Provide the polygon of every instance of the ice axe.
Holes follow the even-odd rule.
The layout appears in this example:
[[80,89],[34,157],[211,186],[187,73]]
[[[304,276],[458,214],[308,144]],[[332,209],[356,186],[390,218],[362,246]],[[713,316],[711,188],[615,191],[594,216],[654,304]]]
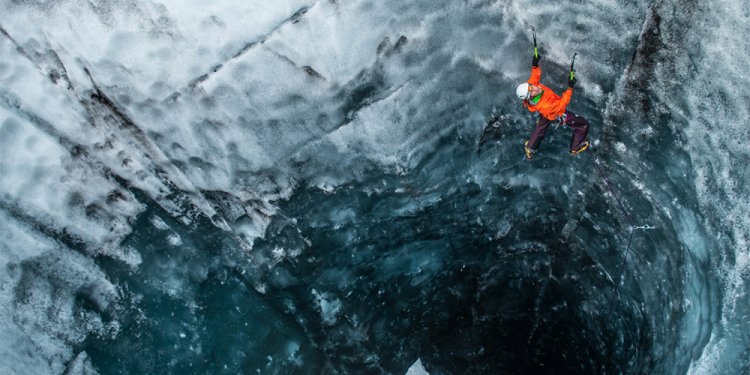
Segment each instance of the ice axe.
[[571,80],[571,81],[575,79],[575,75],[574,64],[577,53],[574,53],[571,63],[570,68],[569,80]]
[[[577,53],[574,53],[570,66],[569,79],[569,81],[575,81],[575,70],[574,68],[575,58],[577,55]],[[556,130],[560,125],[561,125],[563,121],[561,121],[563,120],[559,121],[555,127]]]

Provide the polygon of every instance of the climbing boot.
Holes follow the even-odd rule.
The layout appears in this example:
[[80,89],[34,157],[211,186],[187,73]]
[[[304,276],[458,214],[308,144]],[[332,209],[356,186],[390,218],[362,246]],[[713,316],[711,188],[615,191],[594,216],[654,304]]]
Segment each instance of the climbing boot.
[[528,159],[532,159],[533,156],[536,151],[537,150],[533,150],[528,147],[528,142],[530,141],[526,141],[524,145],[525,152],[527,160]]
[[588,148],[590,144],[589,141],[584,141],[581,145],[577,150],[571,150],[570,153],[572,155],[576,155],[582,152]]

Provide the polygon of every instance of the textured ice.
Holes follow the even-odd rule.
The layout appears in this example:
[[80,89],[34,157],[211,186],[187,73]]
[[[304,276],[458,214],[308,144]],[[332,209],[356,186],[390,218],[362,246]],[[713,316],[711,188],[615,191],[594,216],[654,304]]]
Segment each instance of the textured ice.
[[[523,351],[523,343],[539,343],[525,354],[537,359],[572,348],[599,354],[619,350],[601,363],[567,358],[592,372],[731,373],[746,371],[750,337],[747,330],[750,220],[747,184],[749,155],[742,119],[748,118],[748,3],[736,1],[714,3],[597,0],[589,3],[537,1],[248,1],[244,2],[156,1],[1,1],[0,31],[0,260],[2,335],[0,369],[13,373],[92,373],[103,363],[119,363],[108,352],[173,350],[168,365],[150,358],[125,369],[138,372],[304,369],[326,373],[397,373],[444,369],[503,362],[465,331],[513,335],[504,323],[524,318],[523,335],[503,341]],[[512,86],[528,76],[529,26],[537,28],[546,82],[559,91],[571,53],[579,52],[577,85],[572,109],[590,119],[600,175],[586,156],[567,158],[563,130],[551,131],[537,160],[522,163],[519,150],[533,120],[512,100]],[[195,357],[221,352],[230,367],[201,367]],[[485,144],[476,144],[490,116],[501,119]],[[615,306],[609,301],[613,281],[621,269],[623,277]],[[233,325],[225,341],[211,342],[229,321]],[[620,258],[633,226],[632,248],[627,259]],[[556,342],[580,334],[587,342]],[[121,326],[146,330],[138,338]],[[622,318],[612,322],[610,308]]]
[[342,305],[341,301],[337,298],[331,296],[326,293],[321,293],[314,289],[313,288],[312,293],[318,306],[323,323],[327,325],[332,325],[336,323],[337,317],[341,309]]
[[[29,228],[0,211],[0,223],[3,229],[0,235],[0,266],[5,272],[1,273],[0,298],[4,307],[0,312],[2,317],[0,326],[4,339],[4,345],[0,346],[0,360],[5,373],[61,373],[73,356],[79,357],[71,363],[78,363],[77,367],[85,366],[85,352],[75,353],[70,346],[82,343],[90,333],[107,337],[116,336],[119,331],[117,322],[107,322],[104,314],[118,299],[116,288],[94,264],[92,260],[42,236],[34,235]],[[91,309],[82,309],[80,303],[83,299],[91,303]]]
[[407,370],[406,375],[429,375],[429,373],[425,370],[420,358]]

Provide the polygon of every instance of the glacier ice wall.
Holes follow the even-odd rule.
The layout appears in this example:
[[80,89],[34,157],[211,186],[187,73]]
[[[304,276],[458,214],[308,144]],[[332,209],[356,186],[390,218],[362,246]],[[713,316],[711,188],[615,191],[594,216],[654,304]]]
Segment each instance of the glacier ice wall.
[[[745,2],[645,1],[548,2],[322,1],[231,2],[163,1],[3,1],[0,19],[0,237],[4,344],[0,345],[0,366],[12,373],[114,372],[118,366],[136,371],[252,371],[405,372],[419,356],[429,372],[540,370],[546,361],[580,372],[725,373],[748,370],[748,256],[747,148],[740,134],[748,111],[748,74],[744,71],[750,10]],[[549,134],[539,159],[523,163],[519,149],[533,121],[512,98],[512,88],[528,74],[529,25],[537,26],[546,78],[554,89],[562,89],[567,61],[575,50],[580,81],[570,109],[590,119],[597,158],[564,156],[565,130]],[[629,215],[638,224],[620,284],[621,256],[629,240]],[[238,324],[236,336],[219,340],[223,321]],[[497,126],[484,129],[491,117]]]

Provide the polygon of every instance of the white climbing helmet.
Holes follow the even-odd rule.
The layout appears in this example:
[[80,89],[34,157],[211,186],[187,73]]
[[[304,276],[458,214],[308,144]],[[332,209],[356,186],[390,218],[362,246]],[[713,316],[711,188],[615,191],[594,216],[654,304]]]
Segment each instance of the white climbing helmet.
[[516,89],[516,94],[519,99],[524,100],[528,99],[530,95],[529,90],[529,84],[527,83],[523,83],[519,85],[518,85]]

